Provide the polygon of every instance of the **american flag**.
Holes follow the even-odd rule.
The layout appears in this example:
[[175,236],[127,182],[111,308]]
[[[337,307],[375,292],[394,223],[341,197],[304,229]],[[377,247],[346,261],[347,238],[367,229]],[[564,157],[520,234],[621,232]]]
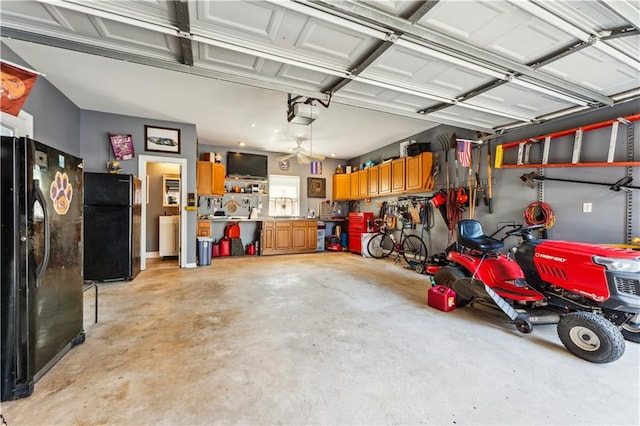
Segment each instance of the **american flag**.
[[456,152],[457,156],[457,159],[462,167],[471,167],[471,142],[467,141],[457,141],[457,148]]

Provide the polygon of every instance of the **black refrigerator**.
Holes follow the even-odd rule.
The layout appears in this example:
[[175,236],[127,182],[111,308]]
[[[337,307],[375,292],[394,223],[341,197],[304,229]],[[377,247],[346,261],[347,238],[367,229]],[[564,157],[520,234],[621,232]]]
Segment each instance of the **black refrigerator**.
[[141,181],[134,175],[98,173],[85,173],[84,206],[85,219],[84,224],[84,279],[90,281],[105,281],[130,280],[136,277],[140,271],[141,204]]
[[25,397],[33,392],[34,385],[71,347],[84,341],[83,320],[82,235],[83,211],[83,163],[80,159],[27,138],[3,137],[1,139],[0,171],[2,182],[0,186],[0,222],[2,241],[0,245],[1,291],[0,297],[1,311],[1,351],[0,372],[2,401]]

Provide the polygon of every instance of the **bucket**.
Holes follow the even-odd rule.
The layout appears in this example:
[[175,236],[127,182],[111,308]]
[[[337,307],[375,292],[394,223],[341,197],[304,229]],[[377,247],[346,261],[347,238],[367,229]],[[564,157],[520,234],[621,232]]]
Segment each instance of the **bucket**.
[[428,305],[435,308],[445,312],[452,311],[456,308],[456,296],[455,291],[447,287],[441,285],[437,285],[428,289],[427,294],[427,301]]

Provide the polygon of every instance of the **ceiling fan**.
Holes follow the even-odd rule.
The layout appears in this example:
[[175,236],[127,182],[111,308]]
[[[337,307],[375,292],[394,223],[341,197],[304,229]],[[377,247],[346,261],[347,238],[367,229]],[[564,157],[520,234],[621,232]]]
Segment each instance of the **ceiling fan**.
[[312,153],[312,151],[307,152],[302,146],[304,139],[302,138],[297,138],[296,141],[297,146],[291,149],[289,154],[282,157],[278,158],[279,161],[287,160],[293,157],[296,157],[299,164],[308,164],[315,160],[321,161],[325,159],[325,157],[321,155]]

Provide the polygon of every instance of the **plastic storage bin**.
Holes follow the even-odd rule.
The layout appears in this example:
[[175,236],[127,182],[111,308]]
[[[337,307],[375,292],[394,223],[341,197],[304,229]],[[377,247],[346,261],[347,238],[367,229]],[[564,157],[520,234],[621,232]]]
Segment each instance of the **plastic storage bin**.
[[211,257],[212,251],[211,246],[213,239],[210,237],[197,237],[198,245],[198,250],[199,266],[206,266],[211,264]]

